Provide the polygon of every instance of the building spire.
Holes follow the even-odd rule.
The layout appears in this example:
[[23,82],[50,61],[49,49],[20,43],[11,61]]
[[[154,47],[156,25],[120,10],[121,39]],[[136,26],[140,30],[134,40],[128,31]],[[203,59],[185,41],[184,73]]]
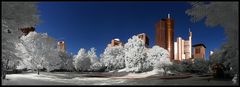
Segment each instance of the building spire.
[[168,12],[168,19],[170,19],[170,14]]
[[189,36],[192,36],[192,33],[189,27]]

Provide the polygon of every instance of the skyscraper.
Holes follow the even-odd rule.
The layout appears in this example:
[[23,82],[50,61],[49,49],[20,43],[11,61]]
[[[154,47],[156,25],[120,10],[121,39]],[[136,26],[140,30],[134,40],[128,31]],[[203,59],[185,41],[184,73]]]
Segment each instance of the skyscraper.
[[185,40],[180,37],[178,37],[176,42],[174,42],[174,60],[176,60],[180,61],[185,59],[189,60],[190,59],[192,54],[192,49],[191,51],[192,47],[192,33],[189,28],[189,40]]
[[159,46],[164,48],[169,51],[170,55],[170,59],[173,60],[174,58],[174,40],[173,42],[174,38],[174,21],[170,18],[170,14],[168,14],[168,18],[166,19],[161,19],[160,22],[159,21],[156,25],[156,37],[155,44]]
[[27,28],[23,28],[19,29],[23,32],[23,36],[24,34],[25,36],[29,34],[29,32],[31,32],[35,31],[35,28],[33,27],[25,27]]
[[120,39],[116,38],[112,40],[110,44],[107,45],[109,46],[113,46],[111,47],[116,46],[122,45],[122,41],[121,43]]
[[59,41],[58,44],[58,50],[62,52],[66,52],[66,50],[64,41]]
[[149,40],[148,36],[144,33],[140,33],[142,34],[138,34],[138,37],[144,41],[145,47],[148,47],[149,45]]

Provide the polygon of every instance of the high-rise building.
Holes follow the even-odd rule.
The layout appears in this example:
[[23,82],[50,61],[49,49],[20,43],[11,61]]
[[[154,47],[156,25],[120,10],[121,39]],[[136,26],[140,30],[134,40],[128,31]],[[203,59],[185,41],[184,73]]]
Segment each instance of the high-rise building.
[[116,38],[112,40],[110,44],[107,45],[110,46],[117,46],[122,45],[122,41],[121,43],[120,39]]
[[203,44],[197,44],[192,46],[194,47],[193,57],[196,58],[204,59],[205,57],[206,46]]
[[192,32],[190,31],[190,27],[189,30],[189,37],[188,44],[186,46],[187,51],[186,49],[187,60],[188,59],[192,58]]
[[29,32],[31,32],[35,31],[35,28],[33,27],[25,27],[27,28],[22,28],[20,29],[23,33],[25,36],[29,34]]
[[66,48],[65,43],[64,41],[59,41],[58,44],[58,50],[62,52],[66,52]]
[[180,61],[186,59],[190,59],[192,54],[192,45],[191,47],[192,43],[192,33],[189,28],[189,40],[185,40],[180,37],[178,37],[176,42],[174,42],[174,60],[176,60]]
[[142,34],[138,34],[137,36],[144,41],[145,47],[148,47],[149,45],[149,39],[147,35],[144,33],[140,33]]
[[161,19],[156,25],[156,37],[155,44],[159,46],[164,48],[169,51],[170,55],[170,59],[173,60],[174,58],[174,23],[173,19],[170,18],[170,14],[168,14],[168,18],[166,19]]

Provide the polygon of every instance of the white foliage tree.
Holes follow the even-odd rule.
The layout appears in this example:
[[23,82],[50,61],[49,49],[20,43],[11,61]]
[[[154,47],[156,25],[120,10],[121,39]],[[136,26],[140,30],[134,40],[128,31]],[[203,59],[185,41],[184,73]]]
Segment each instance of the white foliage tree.
[[89,69],[91,65],[91,62],[90,57],[89,59],[86,53],[84,48],[81,48],[78,53],[77,55],[73,60],[73,64],[76,70],[79,71],[88,71],[88,69]]
[[89,48],[91,49],[87,52],[88,59],[89,57],[91,61],[91,64],[93,64],[97,62],[98,60],[97,61],[97,56],[95,50],[96,52],[96,49],[92,47],[93,48]]
[[221,50],[225,52],[226,53],[222,55],[222,57],[225,61],[226,65],[227,63],[231,63],[231,67],[233,67],[234,72],[237,73],[238,73],[239,69],[239,29],[239,3],[237,2],[207,2],[209,3],[201,2],[191,2],[192,8],[188,9],[185,13],[191,16],[192,16],[192,21],[195,22],[205,19],[205,24],[212,27],[219,26],[223,27],[226,35],[227,36],[227,40],[228,42],[222,46]]
[[34,26],[39,22],[39,18],[37,14],[38,11],[36,7],[36,3],[28,2],[2,2],[2,24],[2,78],[4,79],[5,77],[6,65],[8,65],[8,62],[12,60],[17,60],[21,59],[19,58],[14,54],[18,52],[16,49],[16,48],[15,44],[18,43],[19,39],[18,37],[21,35],[19,28],[30,27]]
[[28,61],[30,61],[32,57],[31,56],[28,52],[26,46],[25,48],[24,43],[20,42],[22,43],[18,43],[16,46],[16,49],[20,51],[21,52],[17,52],[16,55],[21,58],[23,59],[21,60],[19,66],[18,64],[17,69],[25,69],[23,68],[31,69],[32,67],[31,68],[32,64]]
[[101,61],[104,65],[105,66],[107,71],[112,70],[120,69],[125,68],[124,50],[123,46],[119,45],[120,46],[108,46],[105,50],[103,54],[102,53]]
[[73,71],[74,70],[73,61],[73,54],[71,53],[72,54],[68,54],[65,52],[59,51],[59,57],[60,57],[62,61],[61,68],[62,69],[69,71]]
[[125,45],[124,43],[124,50],[125,54],[124,59],[125,57],[125,62],[126,70],[136,72],[140,72],[145,71],[144,68],[144,62],[146,61],[147,55],[146,50],[147,50],[145,46],[144,41],[139,38],[139,37],[134,35],[132,38],[128,39],[128,41]]
[[136,72],[142,72],[149,71],[155,69],[162,69],[167,71],[168,65],[169,67],[172,63],[170,61],[169,56],[169,52],[166,50],[158,46],[154,46],[151,48],[146,48],[145,45],[144,41],[137,36],[134,35],[132,38],[128,39],[128,41],[124,46],[109,46],[106,48],[104,52],[101,56],[101,61],[104,65],[106,67],[107,71],[112,70],[123,69],[119,71]]
[[31,27],[36,25],[39,21],[39,15],[36,14],[38,14],[38,10],[36,6],[37,3],[35,2],[2,2],[2,20],[6,21],[8,24],[13,26],[17,29],[11,29],[14,31],[18,31],[17,28]]
[[165,49],[158,46],[153,46],[152,48],[148,50],[147,55],[148,55],[147,60],[147,65],[145,66],[150,66],[147,68],[152,69],[156,69],[160,68],[160,69],[162,68],[163,69],[170,65],[171,65],[171,64],[169,56],[169,52]]
[[92,47],[92,49],[91,47],[87,54],[87,57],[90,59],[91,63],[89,71],[98,71],[102,69],[103,65],[104,64],[100,63],[98,59],[95,51],[96,51],[96,49]]
[[164,71],[164,75],[166,75],[166,72],[170,70],[169,69],[172,64],[172,63],[169,58],[170,57],[165,57],[167,58],[161,58],[159,63],[156,64],[156,68],[160,70],[162,69]]
[[98,61],[94,63],[90,66],[90,71],[101,71],[103,68],[103,64],[100,62]]
[[60,69],[59,68],[61,64],[61,60],[58,55],[57,44],[57,43],[54,39],[50,37],[45,33],[42,34],[34,32],[30,32],[27,36],[22,36],[21,39],[23,40],[22,42],[24,46],[27,50],[28,57],[32,57],[31,58],[29,62],[30,62],[32,66],[32,69],[37,69],[39,74],[39,69],[46,68],[48,72],[49,71],[56,69]]
[[101,69],[102,69],[103,65],[97,60],[97,56],[95,50],[97,49],[93,48],[91,48],[86,54],[86,50],[83,48],[81,48],[78,53],[73,60],[73,64],[76,70],[79,71],[97,71]]

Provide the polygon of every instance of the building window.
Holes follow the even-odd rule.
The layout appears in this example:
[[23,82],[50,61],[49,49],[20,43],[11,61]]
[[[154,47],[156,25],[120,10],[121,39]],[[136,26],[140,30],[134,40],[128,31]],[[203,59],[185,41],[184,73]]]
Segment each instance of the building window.
[[196,48],[196,52],[194,53],[199,54],[200,52],[200,48]]

